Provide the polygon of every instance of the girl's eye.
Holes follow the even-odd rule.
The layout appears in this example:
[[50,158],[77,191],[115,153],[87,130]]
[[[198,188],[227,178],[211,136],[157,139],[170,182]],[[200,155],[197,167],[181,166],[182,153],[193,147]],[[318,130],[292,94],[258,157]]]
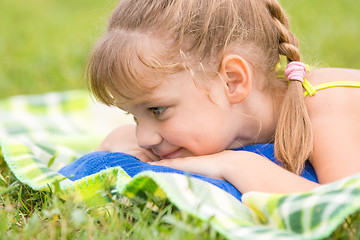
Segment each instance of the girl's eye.
[[168,107],[153,107],[151,108],[150,109],[150,110],[155,117],[156,115],[156,117],[161,115],[167,108]]

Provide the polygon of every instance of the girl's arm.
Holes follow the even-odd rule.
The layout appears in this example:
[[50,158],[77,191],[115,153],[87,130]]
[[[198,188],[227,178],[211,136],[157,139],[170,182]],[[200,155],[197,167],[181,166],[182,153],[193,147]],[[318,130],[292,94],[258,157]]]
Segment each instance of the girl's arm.
[[166,166],[210,177],[227,181],[243,193],[250,191],[257,191],[279,193],[287,193],[308,191],[318,186],[318,184],[291,173],[285,170],[269,160],[255,153],[244,151],[225,151],[213,155],[201,156],[166,160],[162,160],[153,164]]

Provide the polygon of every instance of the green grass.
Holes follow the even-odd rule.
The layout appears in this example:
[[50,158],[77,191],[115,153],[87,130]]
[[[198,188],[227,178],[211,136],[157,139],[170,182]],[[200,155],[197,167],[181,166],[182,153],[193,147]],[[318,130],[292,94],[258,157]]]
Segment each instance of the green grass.
[[[14,177],[0,157],[0,226],[0,239],[105,239],[189,239],[226,239],[214,230],[208,222],[204,222],[178,209],[169,202],[155,202],[151,208],[143,202],[137,201],[127,204],[115,200],[105,208],[97,209],[87,208],[83,203],[76,204],[69,201],[65,202],[57,197],[51,192],[38,192],[22,184]],[[110,194],[110,189],[104,189],[104,194]]]
[[[0,98],[18,94],[29,94],[80,88],[84,88],[84,71],[88,54],[92,45],[104,30],[107,17],[110,11],[117,1],[113,0],[102,1],[96,0],[81,1],[77,0],[42,0],[20,1],[0,0],[0,57]],[[159,203],[160,210],[154,211],[139,204],[128,206],[115,201],[112,205],[114,214],[108,214],[90,209],[83,205],[64,202],[50,193],[37,192],[19,182],[11,173],[0,156],[0,239],[161,239],[223,239],[210,225],[179,211],[170,204]],[[321,0],[281,0],[291,18],[294,31],[299,37],[304,58],[307,63],[335,67],[360,68],[360,46],[357,42],[360,38],[360,16],[358,12],[360,1],[350,0],[335,1]],[[360,239],[360,213],[354,213],[343,225],[339,227],[329,239]]]
[[360,1],[352,0],[331,1],[325,0],[318,0],[314,1],[308,0],[279,0],[283,5],[289,14],[292,21],[292,29],[298,37],[300,41],[300,48],[304,57],[304,61],[312,65],[317,64],[324,67],[334,67],[353,68],[360,69],[360,60],[359,56],[360,50],[360,45],[358,44],[360,37],[360,17],[359,13],[360,5]]
[[2,33],[0,37],[0,54],[2,58],[0,65],[0,96],[3,97],[11,95],[29,93],[40,93],[48,91],[54,91],[84,87],[84,72],[87,56],[93,43],[103,30],[109,13],[116,1],[106,1],[90,0],[84,1],[60,0],[48,0],[14,1],[0,0],[0,28]]

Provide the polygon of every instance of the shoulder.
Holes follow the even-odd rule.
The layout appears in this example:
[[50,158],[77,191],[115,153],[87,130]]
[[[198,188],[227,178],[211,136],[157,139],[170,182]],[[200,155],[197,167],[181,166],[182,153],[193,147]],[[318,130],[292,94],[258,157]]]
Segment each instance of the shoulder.
[[[354,110],[354,104],[359,103],[360,105],[360,87],[332,87],[325,89],[319,90],[312,96],[307,96],[305,100],[310,115],[315,115],[319,114],[323,111],[330,110],[334,110],[337,108],[344,110]],[[306,77],[310,83],[314,86],[326,83],[344,81],[358,82],[360,86],[360,70],[351,69],[331,68],[324,68],[320,69],[314,70],[308,73]]]
[[360,83],[360,70],[355,69],[335,68],[321,68],[319,69],[311,70],[306,76],[307,79],[314,85],[335,81],[359,81]]
[[[328,182],[351,174],[360,170],[360,162],[357,160],[360,153],[359,143],[360,145],[360,107],[360,88],[348,87],[334,87],[317,91],[314,96],[307,96],[305,100],[309,115],[311,120],[314,136],[314,147],[311,161],[318,175],[320,182]],[[347,69],[319,69],[309,73],[308,79],[314,86],[328,82],[341,81],[351,81],[360,82],[360,71]]]

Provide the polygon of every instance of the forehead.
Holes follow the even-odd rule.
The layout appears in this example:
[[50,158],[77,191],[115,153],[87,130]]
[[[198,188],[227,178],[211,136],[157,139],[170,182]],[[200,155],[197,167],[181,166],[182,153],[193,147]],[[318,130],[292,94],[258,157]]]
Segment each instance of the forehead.
[[181,83],[184,79],[179,79],[172,75],[164,75],[160,77],[153,80],[158,83],[150,89],[145,90],[140,94],[138,94],[130,99],[121,98],[117,99],[117,106],[125,110],[130,106],[133,107],[141,107],[146,106],[148,107],[157,105],[163,103],[176,97],[178,93],[182,90]]
[[127,45],[118,50],[121,52],[114,62],[113,66],[115,74],[112,77],[108,88],[110,92],[116,100],[118,102],[146,97],[151,94],[151,92],[159,86],[163,80],[167,79],[168,76],[181,71],[184,69],[184,65],[178,55],[176,55],[176,51],[171,51],[167,44],[167,43],[156,37],[142,34],[138,34],[133,41],[127,41]]

